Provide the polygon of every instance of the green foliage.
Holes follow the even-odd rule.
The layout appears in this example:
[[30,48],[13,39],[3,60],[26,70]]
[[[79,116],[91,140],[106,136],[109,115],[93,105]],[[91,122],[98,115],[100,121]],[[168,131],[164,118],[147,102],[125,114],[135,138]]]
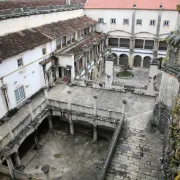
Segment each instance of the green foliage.
[[124,71],[117,73],[116,76],[119,77],[133,77],[134,75],[132,72],[128,71]]

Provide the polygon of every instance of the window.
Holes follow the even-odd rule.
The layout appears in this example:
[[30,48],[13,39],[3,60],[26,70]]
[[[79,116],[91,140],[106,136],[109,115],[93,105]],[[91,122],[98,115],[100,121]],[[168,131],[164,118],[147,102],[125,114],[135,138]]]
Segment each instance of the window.
[[99,18],[98,23],[100,24],[104,24],[104,18]]
[[15,93],[16,101],[19,102],[25,98],[25,94],[23,86],[21,86],[21,87],[15,90]]
[[155,26],[155,20],[150,20],[150,26]]
[[124,25],[129,25],[129,19],[124,19],[123,22]]
[[116,24],[116,19],[114,18],[111,19],[111,24]]
[[42,54],[45,55],[46,53],[46,48],[44,48],[46,47],[42,48]]
[[169,26],[169,21],[165,20],[163,24],[163,26]]
[[17,61],[18,67],[22,67],[23,65],[23,59],[21,58],[19,59],[17,59]]
[[141,19],[137,19],[136,21],[136,25],[142,25],[142,20]]

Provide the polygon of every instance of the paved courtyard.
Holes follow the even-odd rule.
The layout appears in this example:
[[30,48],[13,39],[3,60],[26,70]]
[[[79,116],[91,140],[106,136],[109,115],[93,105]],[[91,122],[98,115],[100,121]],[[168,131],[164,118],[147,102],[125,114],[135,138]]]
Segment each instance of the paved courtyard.
[[96,89],[85,87],[74,86],[70,87],[66,85],[62,84],[58,84],[60,85],[57,85],[49,91],[49,98],[54,100],[67,102],[68,101],[68,97],[67,92],[69,89],[73,92],[71,93],[72,99],[72,103],[93,107],[94,105],[94,100],[93,96],[98,94],[97,103],[97,108],[99,108],[107,110],[111,110],[119,112],[121,112],[122,106],[122,100],[125,99],[127,100],[126,115],[128,117],[129,117],[146,112],[151,111],[152,111],[155,103],[155,98],[146,96],[138,95],[130,93],[117,92],[105,90]]
[[[149,78],[149,69],[139,68],[134,68],[131,70],[129,71],[133,72],[134,76],[132,79],[123,79],[116,77],[116,74],[121,71],[123,70],[118,66],[114,66],[114,82],[117,83],[121,83],[125,85],[140,87],[142,87],[146,84],[148,84]],[[98,78],[98,82],[99,81],[105,82],[105,74],[104,74]]]
[[[50,165],[50,174],[51,180],[95,180],[99,173],[106,156],[107,150],[110,142],[107,140],[99,140],[98,143],[93,143],[92,138],[85,135],[79,134],[76,133],[74,138],[70,137],[67,132],[61,131],[56,131],[53,133],[48,133],[43,139],[43,145],[41,149],[37,151],[30,161],[25,169],[25,172],[32,174],[37,178],[45,179],[45,175],[41,170],[42,164],[46,164]],[[24,163],[34,150],[31,150],[31,152],[28,152],[26,156],[24,157],[22,162]]]

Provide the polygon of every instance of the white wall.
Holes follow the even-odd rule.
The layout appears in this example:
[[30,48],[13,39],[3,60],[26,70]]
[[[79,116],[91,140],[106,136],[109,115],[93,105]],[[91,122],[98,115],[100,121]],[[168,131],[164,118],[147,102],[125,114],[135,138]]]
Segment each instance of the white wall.
[[[113,9],[115,10],[108,9],[102,10],[104,9],[85,9],[85,14],[89,17],[97,21],[98,21],[99,18],[104,18],[104,23],[106,24],[97,24],[96,30],[100,32],[108,33],[109,31],[122,30],[127,32],[131,32],[132,18],[132,10],[123,10]],[[129,19],[129,25],[123,25],[123,19]],[[112,25],[110,21],[111,19],[112,18],[116,18],[116,25]]]
[[[124,33],[127,32],[131,33],[132,20],[133,8],[132,10],[118,9],[85,9],[85,14],[89,17],[93,18],[93,19],[98,21],[99,18],[104,18],[104,20],[105,24],[98,24],[96,29],[98,30],[96,31],[107,33],[111,31],[115,31],[113,35],[122,36],[120,37],[128,36],[128,33]],[[134,33],[138,35],[135,36],[142,36],[147,35],[147,37],[152,36],[156,34],[158,19],[158,11],[156,10],[136,10],[135,21],[135,29]],[[167,11],[163,10],[162,13],[162,17],[160,33],[161,34],[169,33],[170,31],[174,31],[177,25],[178,21],[178,12],[176,11]],[[164,20],[170,20],[170,25],[167,29],[167,27],[163,27],[163,24]],[[129,26],[123,25],[123,19],[129,19]],[[116,18],[116,25],[112,25],[110,22],[111,17],[112,18]],[[154,26],[149,26],[150,20],[156,20],[156,25]],[[142,26],[138,25],[136,25],[136,20],[138,19],[142,19]],[[149,32],[145,34],[144,33],[141,35],[141,32]]]
[[0,21],[0,36],[9,33],[19,31],[30,28],[36,27],[53,22],[56,22],[62,20],[67,20],[67,19],[79,17],[84,15],[84,13],[83,9],[78,9],[80,10],[66,11],[58,12],[47,14],[43,14],[27,16],[18,18],[14,18]]
[[[43,70],[42,66],[38,63],[45,59],[49,58],[49,54],[50,54],[52,50],[50,42],[46,44],[25,52],[13,57],[7,59],[3,61],[0,65],[0,77],[3,77],[3,81],[5,85],[6,84],[8,88],[7,89],[9,101],[9,105],[11,109],[17,106],[17,105],[22,102],[17,103],[16,101],[15,94],[14,90],[22,86],[24,87],[24,88],[26,99],[38,91],[43,87],[45,86],[43,71]],[[24,67],[18,69],[17,60],[17,59],[22,58],[23,58]],[[46,55],[42,56],[42,48],[46,46]],[[4,114],[0,112],[0,117]],[[0,102],[1,104],[1,99]]]
[[72,67],[71,70],[71,82],[74,80],[75,76],[74,60],[74,55],[69,56],[65,56],[61,55],[60,57],[59,55],[59,64],[61,67],[65,67],[66,69],[66,66],[71,66]]

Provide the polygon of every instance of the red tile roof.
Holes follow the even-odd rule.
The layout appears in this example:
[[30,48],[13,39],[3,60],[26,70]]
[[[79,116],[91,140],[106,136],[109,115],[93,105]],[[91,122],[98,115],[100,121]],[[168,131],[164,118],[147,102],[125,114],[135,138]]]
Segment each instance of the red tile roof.
[[92,19],[85,16],[81,17],[70,19],[64,21],[60,21],[58,22],[45,25],[35,28],[40,32],[48,36],[49,37],[54,38],[58,38],[66,36],[74,33],[78,30],[81,30],[86,28],[97,23],[96,21],[92,20]]
[[23,31],[9,34],[4,36],[0,36],[0,59],[4,60],[10,57],[12,57],[21,53],[39,46],[51,41],[49,38],[42,34],[36,31],[24,30]]
[[83,53],[83,48],[85,45],[89,48],[94,45],[93,44],[94,39],[97,41],[102,40],[100,39],[104,38],[104,34],[98,33],[96,32],[92,34],[81,42],[81,43],[74,47],[69,49],[68,50],[64,52],[60,52],[59,54],[66,54],[64,55],[69,54],[74,54],[74,58],[76,58]]
[[[4,1],[0,2],[0,10],[14,8],[21,8],[25,6],[26,7],[36,7],[41,6],[58,5],[65,5],[66,0],[11,0],[9,1]],[[71,0],[71,4],[85,4],[86,0]]]
[[162,1],[163,9],[170,10],[176,10],[176,5],[179,4],[180,4],[180,0],[88,0],[86,6],[85,4],[85,9],[130,9],[133,7],[134,1],[136,5],[137,10],[138,9],[159,9],[160,4]]

